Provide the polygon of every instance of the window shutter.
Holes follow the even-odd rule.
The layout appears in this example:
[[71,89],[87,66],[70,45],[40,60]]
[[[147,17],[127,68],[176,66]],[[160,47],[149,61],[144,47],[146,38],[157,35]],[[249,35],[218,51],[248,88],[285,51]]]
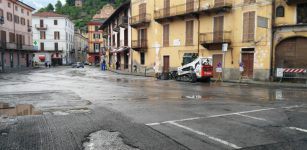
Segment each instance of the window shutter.
[[193,29],[194,25],[193,19],[192,21],[187,21],[186,24],[186,45],[193,45],[193,31],[194,33]]
[[254,11],[252,12],[247,12],[243,14],[243,42],[247,42],[252,41],[254,40],[255,30],[255,13]]
[[169,46],[169,24],[167,24],[163,26],[163,46]]
[[225,5],[224,4],[224,0],[215,0],[214,5],[215,6],[217,7]]

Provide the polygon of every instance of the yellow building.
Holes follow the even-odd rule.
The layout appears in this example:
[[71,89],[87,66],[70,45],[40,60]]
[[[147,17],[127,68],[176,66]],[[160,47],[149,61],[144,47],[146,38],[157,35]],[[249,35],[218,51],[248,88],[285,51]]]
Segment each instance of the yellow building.
[[[271,26],[272,16],[272,1],[264,0],[202,0],[198,1],[194,0],[162,0],[148,1],[132,0],[131,8],[132,16],[130,20],[130,24],[134,29],[132,32],[132,47],[135,51],[133,54],[133,60],[139,66],[150,68],[154,68],[159,72],[166,72],[175,69],[192,56],[197,55],[205,57],[212,57],[214,69],[220,62],[223,66],[223,75],[224,79],[240,79],[240,64],[244,64],[244,70],[243,75],[251,79],[260,80],[268,80],[270,75],[271,63],[271,50],[272,30]],[[224,53],[222,50],[224,44]]]
[[273,34],[274,36],[273,47],[272,65],[274,69],[277,68],[300,68],[307,69],[307,60],[306,62],[307,52],[307,0],[277,0],[274,4],[275,10],[274,14],[275,16],[273,27],[274,25],[274,30]]

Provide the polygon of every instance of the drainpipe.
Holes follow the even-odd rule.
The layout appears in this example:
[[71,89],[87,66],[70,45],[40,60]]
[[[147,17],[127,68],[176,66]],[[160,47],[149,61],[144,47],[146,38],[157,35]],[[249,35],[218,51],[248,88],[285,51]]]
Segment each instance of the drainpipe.
[[[132,29],[130,25],[130,54],[131,63],[130,66],[131,64],[130,68],[132,74],[133,71],[133,49],[131,48],[132,46]],[[130,18],[132,15],[132,2],[130,2],[130,13],[129,11],[130,14]],[[129,29],[130,19],[128,19],[128,35],[129,33]]]
[[[200,55],[200,35],[199,37],[200,33],[200,16],[198,13],[197,17],[198,23],[198,31],[197,35],[198,39],[197,43],[198,55],[199,57]],[[198,12],[200,12],[200,0],[198,0]]]
[[274,52],[273,54],[274,48],[274,43],[275,31],[274,27],[275,19],[275,9],[276,1],[274,0],[272,2],[272,12],[271,27],[271,31],[272,29],[271,34],[272,32],[271,37],[271,49],[270,53],[271,57],[270,62],[270,80],[272,80],[274,76],[273,58],[274,58],[273,56]]

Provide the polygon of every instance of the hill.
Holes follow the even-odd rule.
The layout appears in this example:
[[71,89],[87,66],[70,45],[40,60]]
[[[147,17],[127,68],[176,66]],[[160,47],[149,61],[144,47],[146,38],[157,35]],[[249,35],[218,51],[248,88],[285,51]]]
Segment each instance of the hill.
[[64,5],[59,1],[53,6],[52,4],[48,4],[48,6],[37,11],[40,11],[38,12],[47,11],[54,11],[57,13],[69,16],[70,19],[75,23],[75,27],[81,29],[85,28],[88,21],[92,20],[92,17],[105,5],[109,3],[111,3],[115,8],[119,6],[121,4],[127,0],[84,0],[83,7],[75,7],[75,0],[66,0],[66,4]]

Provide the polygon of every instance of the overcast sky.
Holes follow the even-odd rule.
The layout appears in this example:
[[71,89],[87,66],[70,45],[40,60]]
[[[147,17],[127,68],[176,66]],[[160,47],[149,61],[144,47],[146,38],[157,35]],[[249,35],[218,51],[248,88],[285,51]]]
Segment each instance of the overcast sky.
[[[54,5],[56,4],[58,0],[19,0],[22,1],[27,4],[33,7],[38,10],[39,9],[43,7],[45,7],[50,3],[52,3]],[[65,4],[65,1],[67,0],[59,0],[63,3],[61,4]]]

